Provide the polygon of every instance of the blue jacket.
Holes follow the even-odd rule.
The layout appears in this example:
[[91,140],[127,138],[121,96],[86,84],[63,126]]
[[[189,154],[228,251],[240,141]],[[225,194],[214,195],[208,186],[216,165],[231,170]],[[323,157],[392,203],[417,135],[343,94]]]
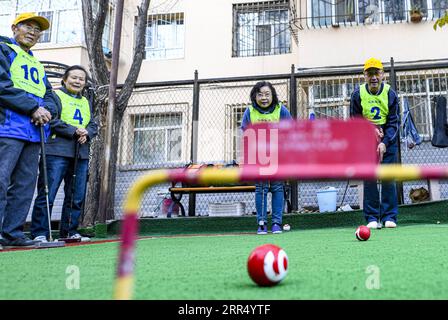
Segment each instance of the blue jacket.
[[[46,76],[44,79],[46,88],[46,92],[43,99],[38,99],[31,96],[25,91],[21,89],[15,88],[13,83],[10,78],[10,68],[12,63],[17,55],[11,48],[4,43],[5,38],[1,38],[0,47],[0,137],[5,137],[12,138],[34,142],[40,142],[40,128],[31,122],[31,115],[40,106],[46,108],[51,114],[53,118],[57,116],[57,111],[52,92],[52,88]],[[45,126],[47,138],[49,133],[49,124]],[[9,39],[10,43],[18,45],[14,39]],[[34,54],[30,51],[30,55]]]
[[[389,111],[386,122],[382,127],[384,133],[383,142],[388,150],[391,145],[397,145],[398,137],[400,126],[399,104],[399,100],[397,95],[394,90],[390,89],[388,95],[388,105]],[[351,97],[350,106],[350,116],[353,117],[362,116],[362,110],[360,92],[359,86],[353,93]],[[379,93],[384,89],[384,82],[381,86]]]

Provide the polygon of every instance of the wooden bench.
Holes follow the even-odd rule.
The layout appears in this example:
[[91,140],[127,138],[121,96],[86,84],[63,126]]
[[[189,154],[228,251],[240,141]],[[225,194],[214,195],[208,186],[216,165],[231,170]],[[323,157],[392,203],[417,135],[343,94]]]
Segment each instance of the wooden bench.
[[[230,193],[255,192],[255,185],[243,185],[221,186],[212,186],[208,187],[202,186],[188,186],[176,187],[174,183],[169,189],[170,194],[172,199],[179,207],[181,211],[181,216],[186,216],[185,212],[185,208],[181,202],[182,197],[185,193],[189,195],[189,216],[196,216],[196,194]],[[289,187],[286,183],[284,190],[285,196],[285,200],[287,204],[287,212],[291,212],[291,205],[289,197]]]

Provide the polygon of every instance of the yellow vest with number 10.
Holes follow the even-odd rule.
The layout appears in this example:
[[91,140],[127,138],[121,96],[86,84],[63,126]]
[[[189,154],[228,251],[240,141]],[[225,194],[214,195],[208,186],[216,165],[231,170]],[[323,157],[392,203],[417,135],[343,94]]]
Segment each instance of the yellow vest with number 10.
[[28,53],[18,46],[13,44],[7,44],[17,55],[10,67],[10,75],[15,88],[21,89],[31,94],[36,97],[43,98],[46,92],[46,86],[44,81],[45,73],[44,67],[42,65],[35,57]]
[[384,84],[383,89],[380,95],[373,95],[368,92],[365,84],[360,86],[360,94],[362,110],[363,117],[367,119],[376,125],[382,125],[386,123],[387,117],[389,112],[388,103],[389,105],[388,96],[390,85],[385,83]]
[[69,124],[78,128],[86,128],[89,122],[91,117],[90,110],[90,106],[88,100],[84,97],[80,98],[76,98],[60,90],[56,90],[55,92],[61,100],[62,107],[61,116],[61,120]]

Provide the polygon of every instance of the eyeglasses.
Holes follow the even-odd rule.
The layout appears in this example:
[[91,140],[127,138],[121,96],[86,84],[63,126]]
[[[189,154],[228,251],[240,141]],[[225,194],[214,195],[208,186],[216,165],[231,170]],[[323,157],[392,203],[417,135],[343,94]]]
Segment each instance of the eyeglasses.
[[256,94],[257,98],[262,98],[264,97],[269,98],[271,97],[271,93],[270,92],[262,93],[261,92]]
[[40,28],[36,27],[32,27],[28,25],[24,24],[20,24],[20,26],[22,26],[25,30],[26,32],[30,33],[32,30],[35,34],[39,35],[43,32],[42,31]]
[[377,76],[381,75],[382,71],[383,70],[379,70],[378,69],[374,70],[369,70],[365,71],[365,75],[368,76],[372,77],[373,76]]

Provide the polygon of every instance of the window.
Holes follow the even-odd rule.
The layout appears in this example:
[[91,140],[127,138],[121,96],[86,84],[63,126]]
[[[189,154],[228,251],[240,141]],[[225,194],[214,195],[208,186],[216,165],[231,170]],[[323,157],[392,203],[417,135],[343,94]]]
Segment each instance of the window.
[[337,1],[335,2],[336,6],[336,22],[350,22],[355,21],[355,0],[349,0],[345,1]]
[[332,15],[333,17],[332,6],[331,1],[317,0],[313,0],[311,4],[312,6],[312,26],[320,26],[331,25],[332,23]]
[[52,0],[30,1],[24,0],[15,1],[15,14],[17,15],[24,12],[35,12],[40,15],[46,17],[50,23],[50,28],[44,31],[39,39],[39,43],[79,43],[82,41],[83,33],[83,29],[81,7],[81,0],[75,0],[60,1]]
[[[82,17],[76,14],[71,10],[61,11],[57,12],[58,18],[56,39],[55,43],[61,43],[80,42],[83,37],[81,34],[83,27]],[[71,23],[67,23],[68,20]]]
[[291,39],[289,27],[289,1],[275,1],[255,3],[235,4],[233,7],[234,17],[233,26],[234,24],[233,39],[233,57],[242,57],[266,55],[285,54],[291,52]]
[[348,91],[350,83],[344,83],[336,80],[334,81],[323,81],[318,84],[313,84],[309,86],[309,107],[314,109],[316,118],[331,118],[344,119],[348,117],[349,109],[350,92]]
[[[229,162],[235,160],[239,163],[243,161],[243,152],[241,143],[243,138],[243,132],[241,129],[241,127],[243,116],[246,110],[251,104],[251,102],[247,102],[246,104],[226,104],[225,124],[226,130],[225,137],[225,158],[224,160]],[[281,99],[280,103],[290,110],[287,101]],[[276,86],[274,83],[278,90],[280,86]]]
[[11,23],[13,20],[13,14],[12,16],[13,11],[11,9],[11,1],[9,0],[0,0],[0,35],[6,36],[11,34]]
[[234,160],[239,161],[242,154],[241,146],[240,144],[242,137],[241,125],[243,116],[245,111],[250,104],[249,102],[247,105],[243,104],[227,105],[226,108],[226,127],[229,133],[226,140],[229,144],[228,148],[226,144],[225,153],[225,161],[229,161]]
[[181,161],[182,157],[182,113],[165,113],[163,114],[137,114],[133,116],[133,164],[163,164],[171,162]]
[[384,18],[386,22],[390,22],[404,20],[406,19],[405,11],[405,4],[403,1],[389,0],[385,0],[384,3],[385,9]]
[[[4,1],[0,0],[0,34],[5,35],[11,35],[10,25],[13,19],[12,17],[24,12],[35,12],[40,15],[46,17],[50,23],[50,28],[44,31],[39,39],[39,43],[61,44],[81,43],[84,37],[83,32],[83,20],[81,8],[81,0],[68,0],[64,1],[56,0],[42,0],[38,1],[22,0],[8,0]],[[103,46],[108,52],[112,45],[112,40],[111,19],[113,15],[113,0],[108,9],[103,36]],[[98,8],[98,0],[95,0],[92,5],[94,15]]]
[[448,0],[307,0],[310,13],[309,24],[314,27],[318,27],[345,24],[352,25],[361,24],[384,23],[391,23],[399,21],[408,21],[410,8],[417,7],[422,11],[424,17],[429,18],[437,18],[444,14],[445,10],[448,9]]
[[[112,26],[112,19],[114,15],[114,7],[113,5],[114,1],[110,1],[108,9],[107,7],[107,12],[105,22],[103,33],[102,42],[103,52],[106,54],[112,51],[112,31],[113,33]],[[92,7],[93,11],[93,12],[94,17],[97,13],[99,6],[98,0],[94,0]]]
[[362,77],[358,75],[345,78],[333,78],[311,79],[309,81],[303,80],[301,85],[303,90],[298,98],[303,109],[302,112],[308,116],[310,109],[313,109],[316,117],[324,119],[326,118],[347,119],[349,116],[349,110],[351,95],[355,89],[359,87],[360,83],[364,83]]
[[432,0],[432,4],[433,16],[438,19],[439,18],[444,15],[445,12],[448,8],[448,0]]
[[48,29],[43,32],[42,32],[41,36],[39,40],[39,43],[51,42],[51,27],[53,24],[53,12],[51,11],[47,11],[43,12],[39,12],[39,16],[40,15],[46,18],[50,23],[50,29]]
[[418,131],[424,139],[430,139],[433,134],[434,117],[435,113],[436,99],[439,95],[447,96],[448,85],[447,84],[446,71],[432,74],[428,73],[406,74],[398,77],[397,89],[403,104],[405,99],[409,104],[410,111]]
[[170,14],[160,14],[148,16],[148,19],[146,33],[146,46],[145,51],[146,55],[146,59],[153,60],[184,58],[184,13],[172,13]]

